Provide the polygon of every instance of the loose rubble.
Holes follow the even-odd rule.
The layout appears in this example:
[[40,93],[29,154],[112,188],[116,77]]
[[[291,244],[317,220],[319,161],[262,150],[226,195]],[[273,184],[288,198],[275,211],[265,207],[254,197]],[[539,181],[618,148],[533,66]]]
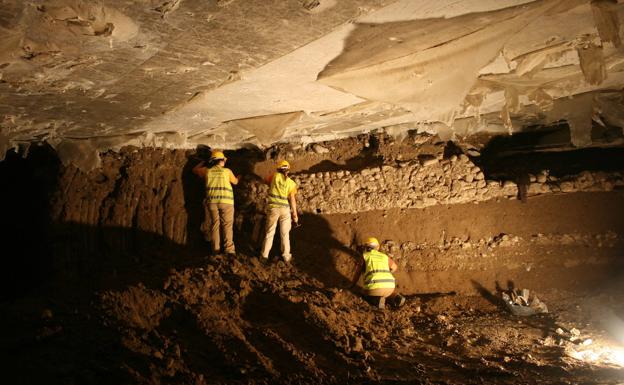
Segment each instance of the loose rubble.
[[548,307],[542,302],[539,299],[534,293],[531,297],[529,289],[523,289],[519,291],[513,289],[506,292],[501,293],[502,300],[506,307],[512,314],[520,316],[528,316],[543,313],[548,313]]

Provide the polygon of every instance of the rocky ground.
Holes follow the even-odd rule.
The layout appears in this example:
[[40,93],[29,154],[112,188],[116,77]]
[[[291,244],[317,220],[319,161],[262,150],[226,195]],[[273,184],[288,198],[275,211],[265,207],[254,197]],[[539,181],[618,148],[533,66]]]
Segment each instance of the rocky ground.
[[[485,290],[478,296],[437,293],[410,295],[405,306],[399,309],[376,310],[354,292],[339,288],[329,288],[293,266],[278,262],[266,266],[244,254],[231,259],[221,256],[189,260],[190,266],[171,269],[165,278],[150,285],[140,282],[118,290],[102,290],[86,297],[76,294],[62,300],[51,292],[32,300],[26,299],[3,305],[2,339],[5,350],[5,379],[13,384],[57,383],[76,384],[133,383],[151,384],[266,383],[481,383],[549,383],[566,384],[589,383],[620,383],[624,378],[616,353],[602,349],[616,346],[609,329],[607,309],[622,316],[621,284],[580,293],[554,290],[539,293],[551,313],[525,317],[512,316],[501,305],[498,293]],[[150,275],[150,267],[145,267],[143,274]]]

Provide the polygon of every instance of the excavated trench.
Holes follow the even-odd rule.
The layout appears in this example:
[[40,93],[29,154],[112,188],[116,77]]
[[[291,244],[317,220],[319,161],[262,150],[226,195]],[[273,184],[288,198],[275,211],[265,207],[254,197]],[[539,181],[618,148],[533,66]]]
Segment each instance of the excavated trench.
[[[55,383],[98,384],[111,383],[180,384],[247,383],[535,383],[617,383],[624,379],[621,359],[623,326],[622,277],[624,262],[624,153],[618,148],[536,152],[527,140],[486,145],[479,155],[432,137],[412,135],[400,142],[384,135],[364,135],[314,146],[279,145],[266,152],[246,150],[228,153],[230,167],[244,178],[236,190],[236,257],[209,256],[201,225],[205,219],[202,184],[190,171],[204,151],[124,148],[120,153],[102,153],[102,168],[86,173],[61,163],[52,149],[44,145],[31,148],[27,155],[10,153],[0,165],[4,256],[1,333],[5,383],[18,384]],[[265,188],[261,182],[282,156],[290,160],[298,184],[302,226],[292,230],[294,263],[289,266],[278,260],[279,241],[275,243],[271,265],[262,265],[256,258],[262,230]],[[365,236],[376,236],[401,267],[396,275],[399,289],[409,299],[402,309],[375,310],[349,287],[355,272],[358,242]],[[508,288],[529,289],[548,306],[549,313],[525,317],[510,315],[500,297]]]

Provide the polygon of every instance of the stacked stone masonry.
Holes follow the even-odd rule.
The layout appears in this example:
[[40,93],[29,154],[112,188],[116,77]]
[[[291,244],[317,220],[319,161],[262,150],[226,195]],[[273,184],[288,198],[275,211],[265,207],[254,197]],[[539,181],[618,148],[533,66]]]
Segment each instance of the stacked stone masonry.
[[[352,213],[373,210],[400,208],[421,208],[443,204],[475,203],[499,198],[516,199],[518,195],[518,185],[513,181],[505,181],[487,180],[483,171],[478,167],[465,155],[453,156],[448,159],[431,158],[424,161],[414,161],[401,163],[396,166],[385,165],[356,172],[345,171],[321,172],[310,174],[301,173],[293,176],[299,187],[299,209],[304,212],[329,214],[336,213]],[[549,175],[546,170],[539,174],[529,176],[530,182],[527,186],[527,195],[531,196],[550,193],[592,191],[609,191],[624,186],[624,181],[620,172],[586,172],[562,178]],[[250,187],[255,196],[261,196],[266,188],[256,184]]]

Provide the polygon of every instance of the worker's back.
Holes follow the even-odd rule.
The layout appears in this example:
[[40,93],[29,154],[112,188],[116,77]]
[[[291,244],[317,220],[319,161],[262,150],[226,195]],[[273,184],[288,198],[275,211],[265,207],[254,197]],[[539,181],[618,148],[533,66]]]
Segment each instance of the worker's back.
[[232,186],[230,182],[230,175],[231,171],[227,168],[216,165],[207,170],[206,177],[206,182],[207,196],[210,203],[217,203],[234,204],[234,196]]
[[271,182],[269,190],[269,207],[289,207],[288,197],[292,190],[296,188],[295,182],[286,175],[280,172],[276,172],[273,176]]
[[389,264],[389,257],[385,254],[373,249],[374,250],[367,251],[363,253],[365,264],[364,289],[369,290],[387,288],[395,288],[395,280],[391,272]]

